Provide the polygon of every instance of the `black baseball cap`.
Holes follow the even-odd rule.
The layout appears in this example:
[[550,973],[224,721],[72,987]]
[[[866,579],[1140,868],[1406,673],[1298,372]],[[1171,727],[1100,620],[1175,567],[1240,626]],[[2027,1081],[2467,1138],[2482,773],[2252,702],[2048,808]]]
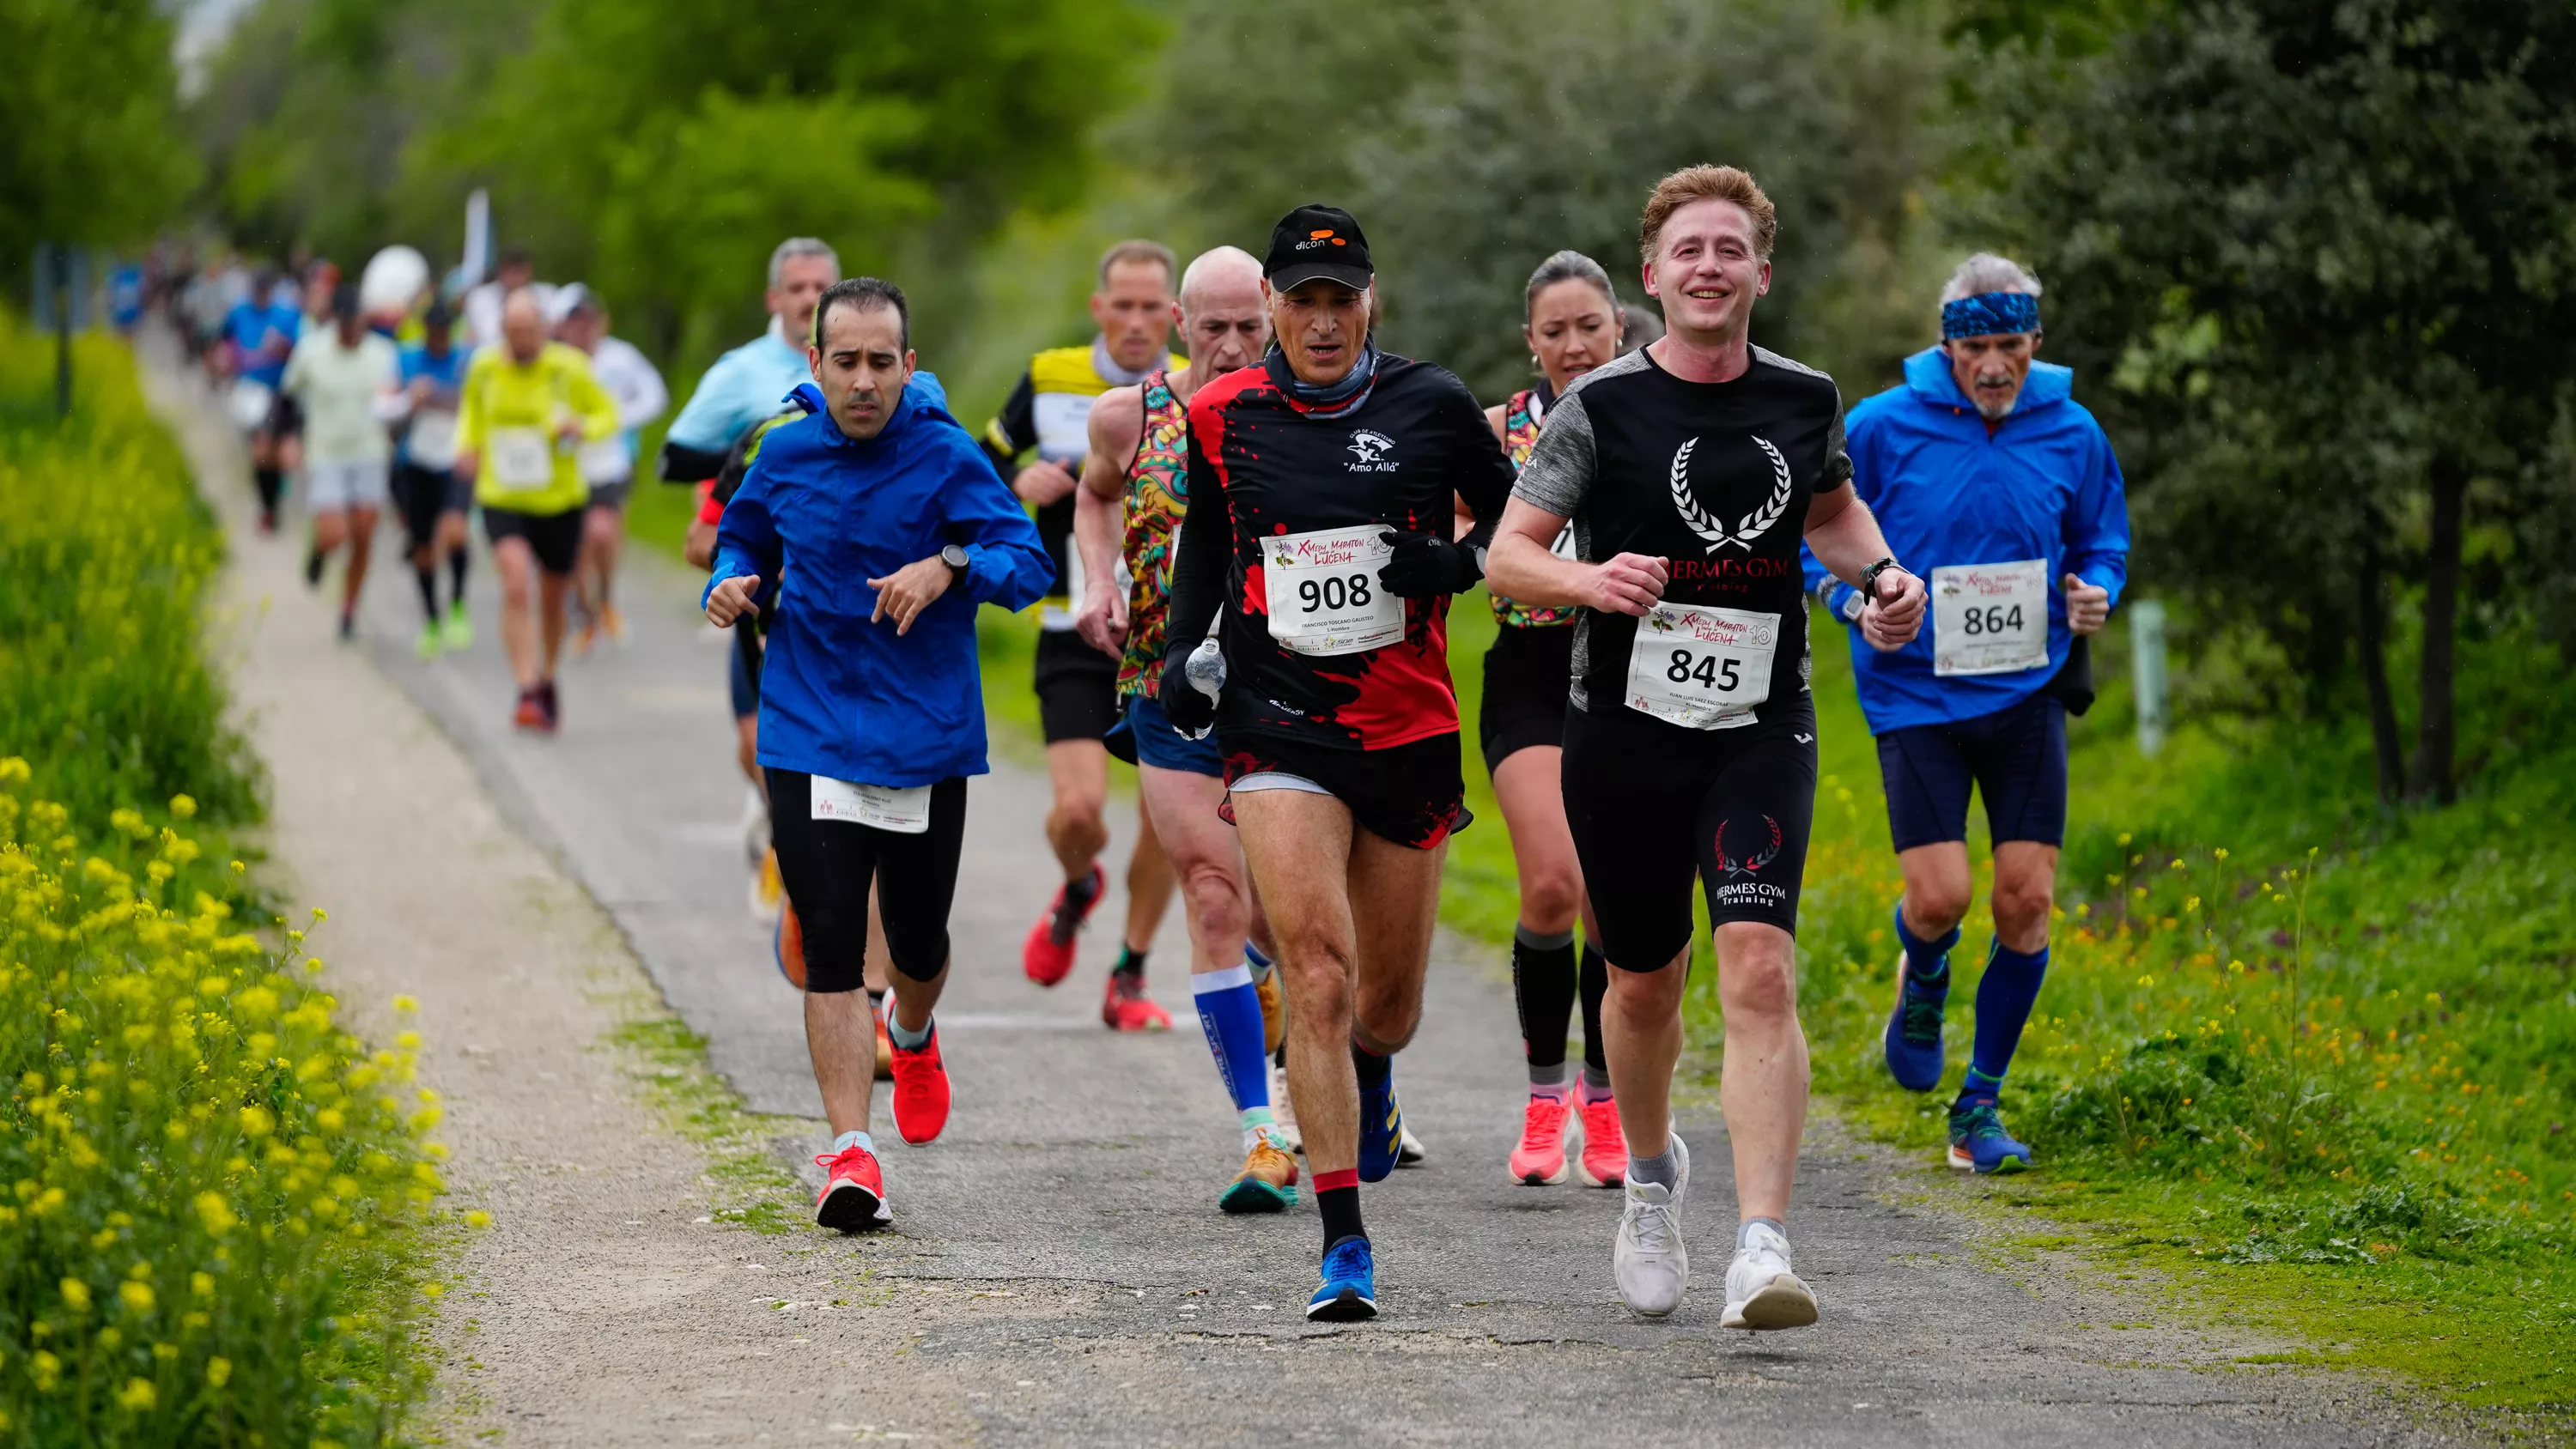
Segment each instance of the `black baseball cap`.
[[1274,290],[1285,292],[1309,280],[1326,279],[1357,290],[1366,290],[1374,278],[1367,240],[1355,219],[1341,208],[1309,203],[1292,210],[1276,224],[1264,262],[1264,274]]

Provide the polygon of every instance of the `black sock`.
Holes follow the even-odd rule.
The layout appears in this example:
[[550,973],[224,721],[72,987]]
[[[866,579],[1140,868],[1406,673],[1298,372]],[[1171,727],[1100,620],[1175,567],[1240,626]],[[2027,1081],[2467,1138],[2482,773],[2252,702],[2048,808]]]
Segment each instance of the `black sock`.
[[432,626],[440,622],[436,596],[436,572],[434,567],[415,568],[416,581],[428,621]]
[[326,552],[316,543],[309,547],[304,567],[304,576],[309,586],[318,586],[325,568]]
[[1572,932],[1543,936],[1524,925],[1517,928],[1511,956],[1514,999],[1523,1036],[1526,1063],[1533,1068],[1560,1068],[1565,1060],[1567,1029],[1576,998],[1577,968]]
[[1391,1057],[1372,1052],[1353,1041],[1351,1051],[1357,1084],[1363,1089],[1382,1084],[1388,1079],[1391,1068]]
[[460,547],[452,551],[449,556],[452,584],[452,601],[455,606],[462,606],[465,594],[470,549]]
[[1144,974],[1149,953],[1135,950],[1122,944],[1120,955],[1113,969],[1113,974],[1141,978]]
[[1102,886],[1102,879],[1096,868],[1065,884],[1063,893],[1066,906],[1069,910],[1079,911],[1087,907],[1097,896]]
[[274,513],[278,506],[282,491],[283,482],[281,470],[271,467],[254,469],[254,482],[263,512]]
[[1355,1184],[1317,1190],[1315,1195],[1322,1221],[1324,1244],[1327,1250],[1345,1237],[1357,1236],[1365,1239],[1367,1235],[1363,1224],[1359,1200],[1359,1189]]
[[1582,951],[1579,971],[1580,999],[1586,1035],[1584,1057],[1588,1072],[1606,1074],[1606,1058],[1601,1019],[1601,1009],[1607,986],[1607,960],[1596,947],[1587,941]]

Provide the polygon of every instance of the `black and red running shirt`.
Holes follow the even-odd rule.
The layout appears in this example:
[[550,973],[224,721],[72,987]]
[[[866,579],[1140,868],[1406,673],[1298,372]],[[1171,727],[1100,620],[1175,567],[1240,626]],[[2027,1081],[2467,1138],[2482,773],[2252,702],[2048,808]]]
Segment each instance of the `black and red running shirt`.
[[1487,534],[1508,500],[1514,473],[1473,396],[1454,375],[1435,365],[1381,353],[1374,378],[1359,402],[1312,410],[1292,398],[1287,361],[1275,346],[1262,363],[1200,387],[1189,402],[1188,480],[1190,511],[1175,558],[1169,638],[1174,648],[1197,643],[1224,604],[1220,642],[1229,672],[1219,714],[1220,731],[1264,734],[1343,748],[1375,751],[1459,730],[1459,715],[1446,661],[1446,597],[1406,600],[1402,639],[1361,653],[1323,657],[1294,653],[1271,638],[1260,538],[1368,524],[1447,537],[1454,526],[1453,493],[1464,500]]

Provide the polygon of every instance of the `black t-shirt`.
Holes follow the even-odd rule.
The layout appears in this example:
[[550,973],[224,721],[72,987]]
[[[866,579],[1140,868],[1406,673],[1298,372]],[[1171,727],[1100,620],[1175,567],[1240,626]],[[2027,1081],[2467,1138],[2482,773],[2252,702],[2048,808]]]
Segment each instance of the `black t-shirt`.
[[[1200,387],[1189,403],[1188,462],[1189,521],[1182,527],[1174,566],[1170,640],[1195,644],[1224,603],[1221,644],[1230,673],[1219,715],[1223,727],[1345,748],[1382,749],[1459,730],[1458,711],[1446,661],[1446,597],[1384,602],[1371,552],[1386,529],[1448,536],[1454,521],[1453,493],[1464,500],[1487,533],[1507,500],[1513,473],[1474,397],[1454,375],[1432,364],[1381,354],[1374,379],[1356,401],[1312,409],[1290,396],[1287,362],[1275,347],[1261,366],[1240,370]],[[1402,635],[1352,653],[1299,652],[1273,637],[1273,591],[1285,601],[1284,629],[1315,628],[1317,618],[1379,618]],[[1290,540],[1339,530],[1365,541],[1339,566],[1325,553],[1304,553],[1294,571],[1278,567]]]
[[[1746,373],[1725,383],[1691,383],[1662,370],[1644,348],[1580,377],[1553,407],[1514,492],[1536,507],[1571,519],[1579,558],[1594,563],[1626,551],[1670,560],[1664,603],[1720,611],[1701,633],[1685,609],[1646,619],[1585,608],[1576,621],[1571,702],[1581,708],[1619,703],[1651,713],[1699,706],[1700,729],[1752,722],[1759,714],[1743,671],[1767,650],[1771,667],[1762,702],[1787,700],[1807,689],[1809,657],[1799,551],[1809,500],[1850,480],[1838,390],[1828,375],[1756,347]],[[1640,627],[1653,627],[1651,656],[1633,654]],[[1686,648],[1693,639],[1730,641]],[[1641,703],[1640,681],[1653,693]]]

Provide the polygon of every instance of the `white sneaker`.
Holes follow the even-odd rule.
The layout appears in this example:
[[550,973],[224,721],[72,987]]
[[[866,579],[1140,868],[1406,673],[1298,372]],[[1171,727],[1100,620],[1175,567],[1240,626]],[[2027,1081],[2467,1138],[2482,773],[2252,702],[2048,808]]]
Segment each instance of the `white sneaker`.
[[771,844],[768,810],[765,800],[758,788],[746,785],[745,803],[738,827],[747,865],[756,871]]
[[1681,1234],[1681,1214],[1688,1187],[1688,1151],[1677,1135],[1669,1139],[1680,1168],[1673,1187],[1624,1180],[1625,1206],[1614,1244],[1614,1274],[1624,1303],[1639,1314],[1651,1317],[1667,1316],[1679,1305],[1689,1280],[1688,1256]]
[[1278,1135],[1283,1139],[1287,1150],[1301,1155],[1304,1150],[1302,1135],[1296,1121],[1285,1067],[1273,1065],[1271,1069],[1271,1098]]
[[1427,1159],[1427,1150],[1407,1124],[1399,1127],[1399,1148],[1396,1166],[1403,1168],[1418,1166]]
[[1765,1223],[1757,1223],[1745,1230],[1727,1275],[1727,1303],[1720,1326],[1750,1330],[1776,1330],[1809,1326],[1817,1321],[1818,1309],[1815,1293],[1792,1272],[1791,1246],[1784,1234]]

